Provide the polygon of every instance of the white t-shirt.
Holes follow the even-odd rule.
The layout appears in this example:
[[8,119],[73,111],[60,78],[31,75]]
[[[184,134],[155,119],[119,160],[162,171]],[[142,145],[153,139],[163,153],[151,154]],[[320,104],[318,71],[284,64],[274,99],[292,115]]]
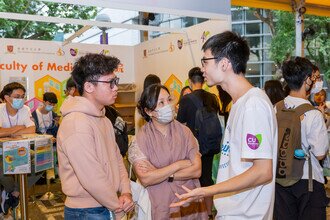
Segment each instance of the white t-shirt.
[[44,134],[45,132],[46,134],[47,129],[49,129],[52,124],[53,119],[52,115],[52,111],[50,111],[46,114],[42,114],[38,108],[36,111],[36,113],[38,118],[39,128],[40,132]]
[[270,183],[238,192],[216,195],[214,202],[216,208],[218,212],[217,219],[235,219],[239,220],[244,219],[254,220],[266,219],[272,220],[275,194],[275,175],[277,156],[277,123],[275,113],[272,105],[269,99],[263,91],[257,88],[252,88],[235,102],[232,106],[225,131],[222,147],[222,149],[218,172],[217,183],[222,182],[241,174],[250,168],[254,164],[249,161],[244,161],[244,159],[257,159],[264,158],[273,160],[273,179]]
[[25,105],[20,109],[18,111],[16,115],[15,116],[11,116],[7,114],[6,105],[5,103],[1,103],[0,106],[0,127],[5,128],[9,128],[18,125],[23,125],[26,127],[35,126],[34,122],[33,122],[31,114],[30,109],[29,107]]
[[[302,148],[307,152],[309,146],[311,146],[312,169],[313,179],[321,183],[325,183],[324,182],[323,170],[318,161],[315,156],[321,156],[325,155],[329,148],[329,144],[327,131],[323,116],[321,112],[316,110],[312,110],[305,113],[302,121],[301,122],[301,130]],[[306,103],[310,104],[310,102],[304,99],[290,96],[287,96],[284,101],[286,108],[295,108],[300,105]],[[308,179],[308,163],[306,162],[304,166],[302,179]]]

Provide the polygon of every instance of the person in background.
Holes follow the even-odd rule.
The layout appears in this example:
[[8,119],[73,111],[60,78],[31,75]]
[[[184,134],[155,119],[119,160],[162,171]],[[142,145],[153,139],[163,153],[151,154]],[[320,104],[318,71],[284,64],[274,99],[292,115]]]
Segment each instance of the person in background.
[[220,85],[218,85],[216,86],[219,94],[220,115],[223,115],[225,119],[225,124],[226,124],[228,119],[230,110],[232,106],[232,99],[230,95],[224,90],[223,89]]
[[[318,111],[312,110],[304,113],[301,118],[301,148],[307,153],[308,151],[310,156],[313,184],[313,189],[311,193],[309,190],[309,164],[306,159],[303,169],[303,174],[300,180],[293,185],[285,187],[276,182],[275,189],[276,194],[275,198],[274,219],[279,220],[286,220],[297,219],[308,220],[313,219],[322,220],[326,220],[326,206],[328,201],[326,197],[326,193],[324,187],[324,180],[323,171],[319,161],[324,159],[328,151],[329,147],[328,135],[322,114]],[[308,59],[301,57],[293,57],[289,60],[285,61],[282,65],[282,74],[290,89],[290,94],[284,100],[284,104],[286,109],[296,108],[304,104],[311,104],[308,99],[307,95],[317,81],[317,77],[313,76],[313,65]]]
[[[26,93],[24,86],[16,82],[12,82],[4,86],[2,92],[2,96],[5,101],[5,103],[0,104],[0,137],[11,137],[18,136],[24,134],[31,134],[35,133],[35,125],[32,119],[31,113],[29,107],[24,105],[25,91]],[[9,207],[15,208],[18,204],[19,191],[17,186],[14,181],[13,176],[3,175],[3,167],[1,162],[0,171],[0,183],[3,187],[1,208],[3,213],[7,214]]]
[[120,152],[123,157],[124,158],[127,152],[129,143],[128,138],[127,125],[126,123],[117,110],[112,106],[105,106],[105,115],[111,122],[113,126],[115,134],[116,140],[116,142],[120,150]]
[[[148,86],[155,84],[161,84],[161,80],[160,79],[157,75],[153,74],[148,74],[144,80],[143,89],[142,93]],[[138,109],[136,107],[135,112],[135,134],[137,134],[139,130],[146,122],[142,116],[139,113]]]
[[314,95],[314,102],[312,104],[318,108],[322,113],[325,119],[326,125],[328,129],[330,125],[330,109],[327,107],[326,102],[327,98],[327,94],[325,90],[323,88],[321,91],[315,94]]
[[66,195],[64,214],[64,219],[102,219],[106,220],[113,219],[115,214],[118,219],[134,208],[128,175],[124,165],[122,157],[115,141],[115,136],[112,124],[105,116],[104,106],[114,104],[117,94],[119,79],[114,73],[120,62],[119,58],[97,54],[88,54],[80,57],[74,65],[71,75],[75,82],[81,96],[75,96],[66,100],[61,107],[61,111],[63,119],[59,128],[57,138],[57,147],[59,167],[59,174],[61,181],[63,193]]
[[148,191],[152,207],[151,211],[152,219],[180,219],[203,220],[207,219],[206,207],[203,200],[191,204],[182,208],[170,208],[169,205],[177,200],[175,193],[184,192],[180,185],[186,185],[191,188],[195,188],[200,186],[198,179],[201,174],[201,156],[198,150],[198,143],[189,129],[174,119],[174,101],[170,95],[168,89],[164,86],[158,84],[154,84],[149,86],[144,90],[138,103],[138,109],[147,122],[140,130],[129,149],[128,157],[140,182]]
[[3,95],[5,103],[0,104],[0,137],[16,136],[23,134],[31,134],[35,133],[35,125],[33,121],[29,107],[24,104],[25,93],[26,91],[24,87],[20,84],[16,82],[13,82],[6,85],[3,89]]
[[68,80],[67,80],[65,93],[67,97],[71,97],[78,96],[79,94],[78,90],[75,83],[72,78],[71,76]]
[[204,197],[216,195],[214,202],[217,211],[217,219],[234,220],[248,219],[246,220],[256,219],[271,220],[273,216],[275,174],[277,158],[277,123],[275,113],[272,105],[269,99],[261,89],[253,87],[245,77],[247,63],[250,54],[250,50],[246,40],[234,32],[227,31],[210,37],[205,43],[202,48],[204,55],[201,60],[203,73],[208,86],[219,85],[230,94],[233,100],[233,105],[231,109],[224,135],[217,179],[217,184],[211,186],[193,189],[187,189],[190,187],[183,187],[187,193],[178,196],[182,201],[170,205],[172,207],[181,206]]
[[43,96],[43,104],[33,112],[32,113],[36,127],[36,133],[43,134],[51,134],[55,139],[57,134],[59,123],[59,118],[55,112],[53,111],[58,101],[56,94],[52,92],[45,92]]
[[175,109],[176,113],[178,112],[180,100],[182,99],[182,97],[186,95],[191,93],[192,91],[190,87],[191,86],[187,86],[183,87],[180,93],[180,96],[177,104]]
[[[54,154],[54,163],[55,169],[50,169],[46,171],[46,179],[55,179],[55,174],[54,170],[58,170],[57,158],[56,151],[56,138],[59,126],[59,121],[60,117],[53,111],[58,101],[56,94],[52,92],[47,92],[43,94],[43,104],[33,112],[32,111],[32,116],[34,120],[36,127],[36,133],[41,134],[45,134],[52,135],[53,148]],[[41,177],[42,173],[35,175],[35,181]],[[34,182],[32,182],[32,178],[33,174],[31,174],[30,179],[30,184],[34,184]]]
[[280,81],[278,80],[269,80],[265,82],[264,89],[267,95],[271,101],[274,106],[277,102],[278,102],[284,99],[285,97],[285,93],[282,85]]
[[323,88],[322,90],[314,95],[314,101],[317,106],[321,106],[321,105],[323,106],[325,104],[327,97],[326,91]]

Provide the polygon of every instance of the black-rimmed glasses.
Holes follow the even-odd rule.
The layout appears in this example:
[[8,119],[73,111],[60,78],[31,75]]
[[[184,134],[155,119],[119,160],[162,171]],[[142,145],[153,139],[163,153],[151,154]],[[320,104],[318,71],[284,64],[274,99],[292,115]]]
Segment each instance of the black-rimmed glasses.
[[218,57],[212,57],[208,58],[202,58],[201,61],[202,66],[203,66],[207,63],[205,61],[209,60],[218,59]]
[[110,88],[112,89],[119,84],[119,78],[117,77],[114,78],[108,81],[96,80],[91,80],[88,82],[95,82],[108,83],[110,84]]

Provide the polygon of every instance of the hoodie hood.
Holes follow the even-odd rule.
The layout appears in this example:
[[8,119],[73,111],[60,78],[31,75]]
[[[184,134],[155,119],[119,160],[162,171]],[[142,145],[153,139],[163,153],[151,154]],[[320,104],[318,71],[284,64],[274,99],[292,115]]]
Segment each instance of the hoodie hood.
[[86,98],[81,96],[76,96],[74,97],[68,97],[63,103],[60,109],[60,111],[63,117],[73,112],[78,112],[86,114],[91,116],[98,117],[103,117],[105,116],[105,112],[104,108],[101,112],[99,109],[97,109],[95,105]]

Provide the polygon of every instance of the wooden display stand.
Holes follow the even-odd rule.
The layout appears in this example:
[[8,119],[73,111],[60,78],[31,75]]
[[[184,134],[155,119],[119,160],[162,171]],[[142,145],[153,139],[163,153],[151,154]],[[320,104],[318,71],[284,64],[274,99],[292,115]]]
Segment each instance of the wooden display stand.
[[135,98],[136,88],[135,84],[119,84],[118,87],[118,92],[116,101],[114,105],[114,106],[121,116],[126,122],[128,127],[128,131],[134,129],[135,123],[134,118],[136,105]]

